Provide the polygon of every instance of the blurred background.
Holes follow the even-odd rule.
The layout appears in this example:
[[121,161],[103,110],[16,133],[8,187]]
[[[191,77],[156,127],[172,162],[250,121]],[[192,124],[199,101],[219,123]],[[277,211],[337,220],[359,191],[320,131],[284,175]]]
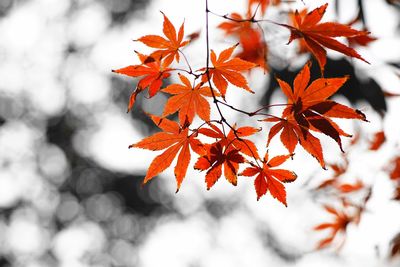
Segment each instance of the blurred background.
[[[346,241],[340,251],[329,249],[316,251],[315,246],[324,235],[313,230],[314,226],[332,219],[320,206],[336,200],[314,190],[318,184],[334,175],[333,170],[323,171],[315,160],[300,149],[294,160],[286,165],[299,175],[297,182],[287,185],[288,209],[269,195],[257,202],[251,178],[243,178],[235,188],[222,179],[209,191],[205,190],[204,173],[189,171],[179,193],[175,194],[175,183],[172,170],[168,170],[142,188],[141,183],[148,166],[157,153],[136,149],[128,149],[129,145],[157,131],[144,112],[160,114],[168,96],[160,93],[150,100],[142,93],[131,113],[126,113],[127,102],[138,81],[113,74],[110,70],[138,63],[134,50],[146,53],[149,49],[134,40],[145,34],[161,34],[162,16],[159,11],[163,11],[176,27],[185,21],[185,34],[200,32],[200,38],[185,49],[194,69],[204,66],[205,51],[204,32],[204,1],[170,0],[0,0],[0,266],[61,266],[65,267],[86,266],[308,266],[400,266],[399,257],[390,257],[394,238],[400,231],[400,204],[392,199],[393,185],[385,170],[392,157],[399,154],[400,126],[398,122],[400,103],[399,98],[385,95],[400,93],[400,74],[399,1],[363,0],[364,24],[378,40],[357,50],[372,64],[346,60],[331,52],[332,75],[354,74],[354,93],[337,95],[337,101],[359,108],[366,113],[370,123],[339,122],[347,131],[360,133],[361,139],[354,147],[348,139],[345,145],[352,152],[345,155],[349,163],[347,174],[349,181],[360,179],[372,187],[372,194],[359,225],[349,226]],[[299,64],[291,65],[295,50],[292,46],[285,46],[289,33],[275,26],[263,25],[270,50],[271,73],[289,81]],[[249,74],[249,82],[256,95],[249,96],[234,90],[226,99],[238,107],[257,107],[270,102],[285,103],[283,96],[260,70]],[[340,22],[349,22],[357,15],[360,1],[330,2],[327,20],[337,15]],[[211,43],[216,52],[238,41],[224,37],[223,33],[213,28],[223,20],[211,15]],[[303,1],[283,3],[283,9],[269,9],[267,15],[278,20],[286,17],[281,11],[308,6],[315,8],[325,1]],[[245,0],[234,4],[210,0],[210,9],[221,14],[244,10]],[[342,162],[343,156],[334,143],[323,137],[327,162]],[[368,146],[374,132],[385,130],[387,142],[377,151],[369,151]],[[226,110],[229,121],[248,124],[248,119]],[[265,131],[253,139],[263,150],[266,139]],[[285,153],[277,141],[270,149],[276,154]]]

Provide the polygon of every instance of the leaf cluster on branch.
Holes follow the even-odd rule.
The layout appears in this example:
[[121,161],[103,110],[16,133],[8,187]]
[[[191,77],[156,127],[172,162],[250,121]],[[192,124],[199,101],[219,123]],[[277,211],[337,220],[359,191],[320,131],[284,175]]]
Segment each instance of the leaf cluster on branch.
[[[230,184],[236,185],[240,168],[242,176],[256,176],[254,184],[258,199],[269,191],[277,200],[286,205],[286,193],[282,182],[293,182],[297,176],[291,171],[272,168],[281,164],[288,158],[293,156],[297,144],[301,145],[306,151],[316,158],[320,165],[325,168],[322,146],[319,139],[311,133],[320,132],[335,140],[342,151],[341,136],[350,137],[351,135],[343,131],[331,118],[339,118],[367,120],[362,112],[327,99],[333,94],[346,82],[347,77],[310,79],[309,63],[305,65],[293,82],[293,88],[287,82],[277,78],[279,84],[288,101],[280,117],[262,111],[269,107],[261,107],[253,111],[246,111],[230,105],[225,98],[226,92],[235,86],[253,94],[244,73],[256,68],[268,69],[266,57],[267,44],[264,39],[260,23],[264,22],[277,24],[292,31],[289,42],[299,38],[305,41],[305,47],[318,59],[322,76],[326,59],[326,47],[363,60],[354,50],[338,42],[334,37],[342,36],[349,37],[368,35],[367,31],[358,31],[346,25],[332,22],[320,23],[328,4],[319,7],[306,14],[294,12],[294,25],[283,24],[255,18],[258,11],[263,15],[270,4],[279,5],[280,1],[249,1],[246,17],[236,14],[220,16],[224,20],[219,26],[227,35],[238,36],[239,43],[223,50],[219,54],[210,48],[208,19],[210,14],[219,16],[210,10],[206,0],[206,59],[204,67],[194,70],[182,49],[190,43],[190,39],[184,40],[184,22],[177,30],[165,14],[162,31],[164,35],[146,35],[136,40],[155,50],[149,56],[136,52],[141,63],[114,70],[117,73],[140,78],[128,104],[128,111],[133,108],[137,95],[147,89],[150,98],[161,92],[173,95],[166,102],[162,116],[149,115],[155,124],[164,131],[148,137],[130,146],[154,151],[165,150],[152,161],[144,180],[144,184],[169,167],[177,156],[177,163],[174,169],[178,191],[184,179],[193,153],[198,157],[194,168],[201,171],[206,171],[205,182],[209,190],[223,175]],[[288,151],[287,155],[275,156],[268,162],[268,152],[262,159],[259,155],[258,149],[254,143],[245,137],[260,133],[260,129],[247,126],[238,127],[225,119],[221,106],[225,106],[250,117],[258,116],[258,121],[272,123],[269,133],[267,146],[275,135],[281,132],[280,139]],[[181,82],[163,88],[163,80],[177,74]],[[210,118],[210,101],[219,112],[219,118]],[[171,63],[179,63],[182,55],[186,63],[186,67],[174,68]],[[205,136],[214,140],[210,143],[203,143],[198,136]],[[178,122],[172,121],[166,117],[178,112]],[[200,125],[192,125],[196,117],[203,121]],[[240,43],[242,51],[234,55],[235,50]]]
[[[112,72],[138,78],[137,85],[128,102],[128,113],[134,106],[137,96],[147,89],[150,99],[160,92],[171,95],[165,105],[161,116],[147,114],[161,131],[132,144],[128,148],[139,148],[162,152],[154,158],[149,167],[143,182],[145,184],[171,166],[176,158],[174,170],[178,192],[194,157],[193,168],[204,173],[205,184],[208,191],[223,176],[231,185],[237,185],[241,176],[253,177],[257,200],[267,193],[286,206],[287,202],[284,183],[296,181],[297,174],[280,166],[290,158],[297,160],[294,154],[298,145],[315,158],[322,168],[330,167],[336,171],[335,177],[318,185],[316,190],[332,188],[341,196],[364,190],[365,196],[359,204],[354,204],[345,197],[340,198],[344,208],[354,212],[340,211],[329,205],[324,206],[325,210],[335,217],[334,221],[316,226],[315,230],[332,229],[331,235],[321,241],[317,247],[322,248],[331,244],[337,234],[345,231],[349,223],[358,222],[372,190],[359,181],[353,184],[341,182],[339,178],[346,170],[332,164],[325,164],[323,149],[317,133],[322,134],[334,140],[343,152],[342,137],[352,137],[335,122],[335,118],[366,121],[366,116],[360,111],[329,99],[334,94],[345,84],[349,76],[324,78],[328,49],[336,51],[346,56],[358,59],[368,63],[352,46],[359,45],[365,46],[376,39],[365,30],[352,29],[353,22],[346,24],[335,22],[321,22],[328,7],[328,3],[309,11],[305,9],[286,12],[288,24],[264,18],[268,8],[273,5],[279,7],[283,1],[261,0],[248,0],[245,14],[236,13],[220,15],[209,9],[208,0],[204,0],[206,17],[204,28],[205,56],[204,65],[196,70],[191,66],[190,55],[185,55],[184,48],[201,36],[199,32],[185,36],[184,23],[177,30],[165,14],[162,30],[164,36],[152,34],[141,37],[136,40],[155,50],[148,55],[136,52],[141,63],[114,70]],[[281,27],[282,31],[290,31],[288,45],[298,40],[298,54],[308,53],[316,59],[320,70],[320,77],[312,81],[310,73],[310,62],[306,63],[293,80],[286,81],[279,77],[275,78],[288,103],[276,103],[247,110],[236,107],[226,100],[227,92],[232,90],[241,97],[253,92],[245,76],[254,69],[259,68],[265,73],[269,71],[268,58],[268,46],[262,23],[269,23]],[[239,42],[218,52],[210,47],[210,33],[209,20],[211,16],[223,21],[217,27],[226,34]],[[279,135],[279,140],[287,150],[286,155],[276,155],[269,149],[261,158],[258,146],[248,138],[257,135],[264,135],[267,148],[275,136]],[[251,123],[238,126],[236,122],[227,120],[223,113],[226,109],[246,115]],[[377,150],[384,141],[384,137],[377,135],[371,145],[371,150]],[[282,115],[277,116],[267,112],[273,106],[283,107]],[[176,76],[180,82],[163,87],[165,79]],[[337,37],[344,37],[350,45],[343,44]],[[178,121],[173,121],[169,117],[177,112]],[[263,125],[268,125],[269,131],[263,131]],[[212,118],[212,108],[218,116]],[[397,164],[392,176],[397,176]],[[259,129],[249,125],[260,124]]]

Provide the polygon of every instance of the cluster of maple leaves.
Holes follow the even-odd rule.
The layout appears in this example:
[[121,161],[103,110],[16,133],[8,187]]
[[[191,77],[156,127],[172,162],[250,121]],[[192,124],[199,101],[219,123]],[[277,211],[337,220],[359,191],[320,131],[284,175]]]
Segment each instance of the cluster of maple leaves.
[[[329,235],[318,242],[316,248],[320,249],[336,244],[337,249],[341,248],[345,242],[347,229],[350,224],[358,225],[370,199],[373,191],[372,185],[368,185],[358,178],[352,183],[346,182],[343,176],[346,174],[349,166],[349,161],[346,153],[343,164],[328,164],[328,168],[334,172],[331,177],[319,183],[314,189],[314,193],[321,194],[324,199],[330,199],[330,202],[337,202],[335,206],[326,204],[322,206],[329,214],[333,216],[333,221],[322,223],[313,228],[317,231],[330,230]],[[393,183],[394,190],[392,200],[396,201],[400,201],[400,155],[395,155],[387,165],[382,169]],[[367,146],[369,151],[378,151],[387,141],[384,131],[381,130],[375,133]],[[391,248],[389,254],[391,258],[400,255],[400,234],[397,234],[391,241]],[[358,133],[349,145],[354,146],[359,142],[360,138]]]
[[[317,247],[322,248],[330,244],[339,232],[344,232],[350,222],[358,222],[361,214],[369,198],[371,189],[359,181],[353,184],[343,183],[339,180],[345,169],[339,166],[325,163],[322,147],[320,141],[315,133],[321,133],[334,140],[343,152],[341,137],[352,137],[333,121],[334,118],[351,119],[366,121],[365,115],[359,111],[329,99],[347,81],[349,77],[324,78],[324,69],[328,48],[369,63],[351,47],[338,41],[336,37],[345,37],[350,45],[366,45],[373,40],[368,31],[352,29],[351,23],[346,25],[335,22],[321,22],[328,6],[325,4],[308,12],[306,9],[288,13],[289,24],[271,22],[290,31],[289,44],[295,40],[299,40],[299,53],[307,52],[316,58],[321,72],[321,78],[310,81],[310,63],[305,64],[293,81],[285,81],[277,77],[278,83],[287,100],[281,115],[277,116],[260,112],[267,107],[262,107],[253,112],[242,110],[229,104],[225,98],[228,91],[235,87],[254,94],[242,72],[248,72],[255,68],[260,68],[265,72],[269,70],[267,57],[268,47],[261,24],[270,20],[256,19],[257,14],[264,16],[269,5],[281,5],[281,0],[248,0],[246,14],[233,13],[229,15],[217,15],[208,9],[208,1],[206,0],[206,16],[215,15],[224,20],[218,27],[227,35],[238,39],[238,44],[227,48],[219,53],[209,48],[209,30],[206,22],[207,59],[204,65],[194,71],[183,50],[186,46],[199,37],[200,32],[185,36],[184,23],[177,30],[165,14],[162,29],[164,36],[156,35],[146,35],[136,40],[155,50],[147,56],[135,51],[141,63],[114,70],[113,72],[133,77],[140,78],[128,102],[128,112],[133,108],[138,95],[148,88],[149,99],[160,92],[171,95],[165,105],[161,116],[149,114],[150,119],[162,130],[128,147],[162,151],[152,161],[143,182],[146,183],[171,166],[172,162],[176,159],[174,170],[178,192],[185,177],[193,155],[195,158],[194,169],[205,172],[205,182],[208,190],[223,176],[231,185],[237,185],[239,176],[253,177],[257,200],[268,192],[281,203],[287,205],[284,183],[295,181],[297,177],[295,173],[280,166],[293,157],[298,144],[317,160],[322,168],[330,167],[335,173],[333,178],[325,181],[318,186],[317,190],[332,188],[345,195],[361,190],[366,192],[360,204],[356,205],[341,197],[342,205],[354,209],[352,215],[328,205],[324,206],[325,210],[336,218],[334,222],[317,225],[314,230],[331,229],[331,235],[320,241]],[[248,138],[261,132],[262,128],[257,128],[245,125],[240,127],[226,120],[221,109],[221,105],[249,116],[261,116],[257,123],[269,124],[269,131],[266,135],[267,147],[275,136],[279,135],[280,141],[287,150],[287,154],[274,156],[268,151],[261,157],[256,145]],[[398,181],[397,196],[400,200],[400,162],[397,158],[392,179]],[[179,82],[164,86],[166,79],[174,75],[179,78]],[[220,117],[211,118],[211,102],[218,113]],[[178,113],[178,121],[173,121],[168,116]],[[383,141],[379,139],[370,146],[379,146]],[[212,140],[207,143],[203,140]]]

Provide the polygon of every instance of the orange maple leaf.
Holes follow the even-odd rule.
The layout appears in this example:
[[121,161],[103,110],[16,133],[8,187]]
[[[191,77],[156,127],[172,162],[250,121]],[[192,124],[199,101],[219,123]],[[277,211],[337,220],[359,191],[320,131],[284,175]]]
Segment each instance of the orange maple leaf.
[[395,190],[394,195],[392,199],[395,200],[400,201],[400,185],[397,185],[396,189]]
[[261,15],[264,16],[268,5],[272,4],[273,5],[277,5],[281,3],[281,0],[249,0],[248,3],[248,10],[252,10],[251,9],[253,5],[257,5],[258,6],[260,11],[261,11]]
[[370,33],[367,31],[359,31],[351,28],[350,26],[334,22],[329,22],[319,23],[325,13],[328,3],[319,7],[306,14],[304,12],[300,13],[296,10],[294,15],[293,26],[277,23],[277,24],[288,28],[291,32],[288,44],[294,40],[300,38],[304,40],[306,48],[314,55],[318,62],[322,73],[324,72],[324,67],[326,63],[326,51],[324,47],[337,51],[351,57],[354,57],[364,61],[364,62],[369,63],[357,53],[357,51],[341,43],[333,38],[342,36],[345,37],[349,37],[364,36]]
[[[166,87],[161,91],[175,95],[168,99],[164,109],[163,116],[168,116],[166,115],[172,114],[179,110],[179,121],[183,124],[192,122],[196,113],[204,121],[210,121],[210,106],[208,102],[205,98],[205,96],[212,97],[211,89],[201,83],[193,87],[188,78],[183,75],[179,74],[179,77],[183,85],[179,84],[173,84]],[[216,92],[213,93],[217,96],[220,95]]]
[[210,145],[205,145],[206,151],[207,151],[205,155],[201,156],[195,164],[194,168],[202,171],[207,170],[205,178],[208,191],[218,180],[222,174],[222,165],[224,168],[224,177],[232,184],[236,186],[237,184],[237,173],[239,168],[239,164],[245,162],[245,160],[242,155],[240,155],[238,150],[233,148],[232,146],[224,148],[221,142],[216,142]]
[[335,238],[338,233],[343,233],[343,240],[341,241],[341,245],[344,243],[345,239],[345,234],[348,224],[354,220],[355,219],[344,212],[337,211],[336,209],[328,205],[323,206],[327,212],[335,216],[335,220],[333,222],[329,223],[323,223],[318,225],[314,227],[314,230],[318,231],[327,229],[331,229],[331,231],[330,235],[326,238],[322,239],[318,244],[316,248],[321,249],[326,247],[330,245]]
[[371,36],[365,35],[361,35],[359,36],[347,37],[348,43],[349,41],[349,46],[357,46],[355,45],[364,46],[368,46],[368,44],[377,40],[378,38]]
[[[223,132],[217,127],[211,123],[208,123],[211,128],[202,128],[198,130],[198,133],[202,134],[209,137],[219,139],[219,141],[223,147],[231,146],[242,153],[248,156],[253,157],[258,159],[259,157],[257,148],[251,140],[245,139],[243,137],[249,136],[254,134],[260,131],[260,129],[248,126],[236,128],[236,124],[232,127],[236,130],[231,129],[229,133],[225,136]],[[234,131],[236,131],[236,135],[235,135]]]
[[229,16],[232,20],[227,21],[223,22],[217,26],[219,28],[223,30],[224,30],[226,35],[234,35],[239,36],[243,33],[248,31],[249,27],[250,29],[252,24],[250,21],[245,21],[244,17],[238,13],[233,13]]
[[370,143],[369,150],[373,150],[374,151],[379,149],[383,144],[386,140],[386,137],[384,131],[379,131],[375,133],[374,136],[373,140]]
[[240,175],[245,176],[251,177],[257,175],[254,181],[254,184],[257,195],[257,200],[258,200],[269,191],[271,195],[286,206],[287,206],[286,197],[286,193],[284,185],[281,183],[293,182],[297,177],[296,173],[283,169],[276,169],[274,168],[284,163],[292,155],[282,155],[274,157],[268,161],[268,151],[264,157],[262,167],[254,165],[245,169]]
[[268,51],[268,47],[263,37],[262,32],[258,29],[254,27],[254,23],[250,22],[251,18],[249,18],[249,21],[244,21],[244,19],[241,15],[236,13],[232,13],[230,17],[234,20],[221,23],[217,28],[224,30],[226,35],[233,35],[238,37],[242,48],[242,51],[235,56],[239,58],[256,64],[263,68],[267,72],[268,68],[266,63]]
[[244,89],[250,92],[254,93],[249,87],[246,78],[239,72],[242,71],[248,70],[256,66],[256,64],[241,59],[236,57],[231,59],[229,59],[237,45],[231,47],[222,51],[218,57],[218,58],[213,50],[211,50],[210,58],[213,65],[213,67],[209,68],[209,78],[207,73],[202,76],[202,81],[206,82],[208,78],[212,79],[212,81],[221,94],[224,99],[226,92],[228,86],[228,82],[236,86]]
[[173,121],[153,115],[149,115],[153,121],[164,132],[159,132],[143,139],[137,143],[130,145],[129,148],[133,147],[138,148],[147,149],[155,151],[167,149],[163,153],[157,156],[151,163],[142,184],[146,183],[151,179],[169,167],[177,154],[178,158],[174,171],[177,184],[177,191],[178,191],[185,176],[189,165],[191,156],[189,147],[198,154],[202,154],[204,153],[201,142],[195,138],[196,134],[189,134],[189,128],[181,128],[179,124]]
[[390,179],[396,181],[396,180],[400,182],[400,156],[397,156],[393,158],[390,164],[390,171],[389,173]]
[[361,190],[362,189],[365,187],[364,183],[359,179],[358,179],[353,183],[343,183],[339,184],[336,186],[339,191],[343,193],[350,193]]
[[247,61],[252,62],[263,68],[264,72],[270,70],[267,64],[268,46],[263,37],[261,31],[251,28],[246,32],[241,35],[239,41],[241,45],[242,49],[236,56],[242,59]]
[[184,22],[180,27],[178,34],[178,36],[175,28],[168,18],[165,14],[161,12],[164,17],[163,28],[163,32],[166,38],[158,35],[146,35],[138,39],[137,40],[152,48],[160,48],[153,52],[150,56],[160,59],[163,58],[166,66],[169,66],[175,58],[178,63],[180,58],[179,53],[179,49],[189,43],[189,41],[182,41],[184,36]]
[[324,189],[324,188],[332,186],[336,186],[338,183],[338,178],[347,171],[348,167],[348,160],[346,159],[343,165],[335,164],[328,164],[328,167],[333,170],[333,177],[326,180],[320,183],[316,188],[316,190]]
[[138,83],[136,88],[131,95],[129,102],[127,111],[129,112],[132,109],[136,99],[137,95],[148,87],[149,89],[149,96],[152,97],[159,91],[162,85],[162,80],[169,77],[170,75],[169,71],[173,70],[166,67],[165,63],[152,57],[141,54],[135,51],[139,58],[142,64],[138,65],[132,65],[116,70],[111,70],[113,72],[126,75],[132,77],[137,77],[144,76]]
[[270,129],[268,140],[268,145],[273,136],[282,130],[280,138],[282,142],[291,154],[299,141],[303,148],[317,159],[323,168],[325,168],[321,145],[318,139],[311,134],[310,130],[322,133],[330,137],[337,142],[342,152],[341,136],[351,137],[346,133],[334,122],[329,118],[335,118],[358,119],[366,121],[365,115],[361,112],[327,99],[339,89],[346,81],[348,77],[338,78],[320,78],[309,84],[310,80],[310,73],[309,64],[306,64],[296,77],[294,81],[293,88],[284,81],[276,78],[283,92],[288,97],[288,105],[284,110],[282,114],[282,118],[269,118],[264,120],[271,122],[279,122]]

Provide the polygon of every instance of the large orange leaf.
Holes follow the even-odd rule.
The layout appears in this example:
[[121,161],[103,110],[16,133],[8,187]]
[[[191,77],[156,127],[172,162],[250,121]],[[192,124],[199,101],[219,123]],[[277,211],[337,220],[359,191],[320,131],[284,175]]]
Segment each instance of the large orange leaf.
[[[180,79],[183,84],[173,84],[168,86],[161,91],[174,95],[168,99],[164,109],[163,116],[168,116],[166,115],[172,114],[179,110],[179,119],[182,125],[186,122],[190,124],[192,122],[196,113],[203,121],[210,121],[210,106],[208,102],[204,97],[211,97],[212,95],[209,87],[201,85],[204,83],[200,83],[194,87],[191,83],[188,78],[183,75],[179,74]],[[214,94],[218,96],[219,95],[216,91]]]
[[323,73],[326,62],[326,51],[324,47],[337,51],[351,57],[354,57],[369,63],[358,54],[356,50],[341,43],[333,38],[340,37],[350,37],[365,36],[370,33],[366,31],[359,31],[351,28],[350,26],[333,22],[329,22],[319,23],[325,13],[328,3],[319,7],[306,14],[305,12],[299,12],[296,10],[293,20],[293,26],[285,24],[278,24],[289,29],[291,33],[288,44],[289,43],[296,39],[302,39],[306,48],[314,55],[318,62],[321,69],[321,73]]
[[164,17],[163,28],[163,32],[166,38],[158,35],[145,35],[137,40],[141,42],[150,47],[159,49],[155,51],[151,54],[152,57],[161,59],[162,57],[166,65],[170,65],[175,58],[179,63],[179,49],[189,43],[189,41],[182,41],[184,36],[184,22],[180,27],[178,35],[175,28],[166,15],[162,13]]
[[306,64],[296,77],[293,84],[293,88],[283,80],[277,79],[282,91],[288,97],[288,106],[284,109],[281,119],[277,118],[269,118],[264,121],[277,122],[270,130],[267,145],[275,135],[282,131],[280,137],[282,142],[291,154],[299,142],[303,148],[317,159],[324,169],[325,167],[321,145],[319,140],[309,132],[310,130],[322,133],[328,136],[337,142],[342,152],[341,136],[351,137],[346,133],[333,121],[329,118],[340,118],[366,120],[365,116],[362,112],[327,99],[339,89],[346,81],[348,77],[340,78],[320,78],[314,81],[310,85],[310,73],[309,64]]
[[286,193],[284,185],[281,183],[293,182],[297,177],[296,173],[283,169],[274,169],[278,166],[285,162],[291,155],[282,155],[274,157],[268,161],[268,153],[266,153],[264,157],[263,163],[262,167],[254,165],[245,169],[240,175],[245,176],[251,177],[257,175],[255,179],[254,184],[257,195],[257,200],[258,200],[269,191],[271,195],[286,206],[287,206],[286,197]]
[[[218,57],[212,49],[211,52],[210,57],[213,67],[209,69],[209,74],[210,78],[223,97],[225,97],[226,91],[228,86],[228,82],[236,86],[244,89],[250,92],[254,93],[249,87],[246,78],[239,72],[243,71],[248,70],[256,66],[256,64],[241,59],[236,57],[231,59],[229,59],[237,45],[236,45],[222,51]],[[202,78],[202,82],[206,82],[208,77],[205,73]]]
[[159,60],[150,56],[147,56],[136,52],[141,62],[141,65],[132,65],[116,70],[112,70],[113,72],[126,75],[132,77],[136,77],[145,76],[140,79],[135,90],[134,91],[131,96],[128,105],[128,112],[133,108],[137,95],[148,87],[149,89],[149,96],[152,97],[161,89],[163,79],[168,78],[170,74],[171,69],[167,68],[165,64]]
[[133,147],[138,148],[153,150],[153,151],[164,150],[161,154],[154,158],[150,165],[147,173],[144,179],[143,184],[147,183],[151,179],[169,167],[174,159],[178,155],[177,163],[174,170],[177,184],[177,191],[178,191],[185,176],[189,165],[191,156],[189,147],[198,154],[203,154],[202,145],[199,140],[195,138],[195,134],[189,134],[189,129],[187,128],[182,129],[177,122],[151,115],[151,118],[156,125],[164,131],[157,133],[143,139],[137,143],[130,145],[129,148]]

